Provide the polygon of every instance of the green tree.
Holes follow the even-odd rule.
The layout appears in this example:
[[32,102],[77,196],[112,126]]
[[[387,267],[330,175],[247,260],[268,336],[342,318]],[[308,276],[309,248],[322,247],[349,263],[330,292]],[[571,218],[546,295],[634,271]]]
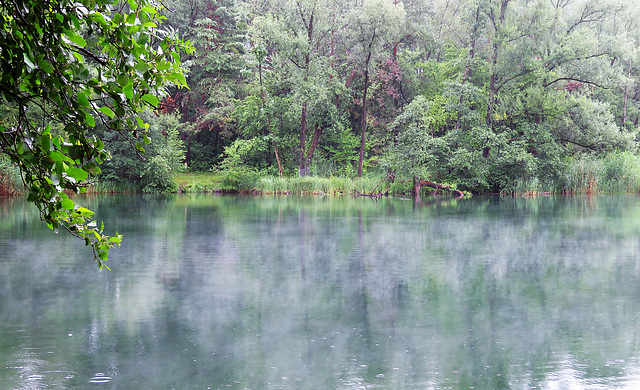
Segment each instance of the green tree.
[[368,108],[367,101],[369,97],[368,93],[371,81],[371,70],[379,59],[374,56],[385,43],[397,42],[405,23],[406,13],[403,3],[393,3],[388,0],[365,0],[361,7],[354,8],[351,14],[352,32],[352,41],[359,60],[358,65],[363,75],[363,81],[362,94],[360,100],[361,104],[360,123],[360,144],[357,176],[361,177],[365,150],[368,115]]
[[[325,129],[332,126],[336,121],[336,106],[339,102],[337,96],[341,89],[339,80],[331,62],[337,17],[341,12],[335,1],[325,0],[291,0],[271,3],[269,9],[264,15],[256,17],[252,22],[250,38],[254,45],[258,62],[258,76],[263,106],[268,106],[269,111],[275,109],[274,100],[289,99],[293,104],[287,108],[286,116],[297,117],[294,128],[279,128],[279,142],[287,144],[295,135],[297,143],[295,152],[299,176],[309,176],[312,158]],[[273,112],[269,124],[271,126],[277,114]],[[308,137],[313,129],[313,138]]]
[[23,180],[29,191],[27,199],[37,206],[43,219],[51,229],[64,228],[90,245],[100,269],[108,257],[109,248],[120,244],[121,235],[109,236],[104,234],[104,226],[98,226],[92,219],[93,212],[76,204],[65,192],[82,193],[100,171],[99,165],[110,158],[102,140],[94,133],[97,122],[120,133],[142,152],[144,143],[148,143],[148,126],[140,116],[146,109],[156,109],[167,85],[186,86],[179,55],[181,51],[191,51],[190,46],[178,38],[172,30],[160,28],[163,19],[155,2],[140,0],[114,3],[108,0],[15,0],[0,2],[0,100],[15,112],[12,122],[0,124],[0,148],[21,170]]
[[179,130],[184,124],[180,123],[179,114],[158,114],[156,115],[144,115],[145,122],[149,123],[148,135],[151,141],[145,148],[144,158],[141,158],[131,146],[127,139],[118,132],[114,131],[104,131],[100,136],[113,157],[101,166],[101,172],[98,178],[100,188],[107,189],[111,186],[137,192],[156,193],[165,193],[177,190],[176,185],[172,178],[174,174],[184,169],[184,146],[182,141],[179,137]]
[[175,11],[168,14],[170,24],[184,33],[183,38],[188,39],[196,50],[193,55],[183,58],[185,66],[189,69],[187,80],[189,90],[176,90],[165,100],[164,112],[180,112],[184,125],[181,129],[181,136],[186,145],[186,165],[190,170],[205,171],[213,167],[226,146],[238,135],[231,116],[236,100],[246,97],[247,79],[250,75],[246,58],[246,22],[240,12],[240,0],[171,0],[168,5]]

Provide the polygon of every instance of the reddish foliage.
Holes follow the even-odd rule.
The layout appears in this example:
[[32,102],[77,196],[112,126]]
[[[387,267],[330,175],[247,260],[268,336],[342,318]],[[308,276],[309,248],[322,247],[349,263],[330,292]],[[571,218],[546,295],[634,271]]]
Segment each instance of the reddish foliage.
[[577,90],[581,88],[583,84],[582,82],[569,82],[562,88],[568,91],[573,91]]
[[167,96],[161,103],[159,109],[158,108],[159,113],[164,114],[168,114],[174,112],[177,108],[177,104],[176,99],[171,96]]

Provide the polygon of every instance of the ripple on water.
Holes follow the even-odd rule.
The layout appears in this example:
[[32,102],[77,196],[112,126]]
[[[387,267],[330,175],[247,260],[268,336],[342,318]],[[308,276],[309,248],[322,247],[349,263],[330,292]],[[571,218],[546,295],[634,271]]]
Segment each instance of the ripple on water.
[[111,382],[112,378],[111,376],[107,376],[103,373],[96,373],[91,379],[90,377],[89,383],[107,383]]

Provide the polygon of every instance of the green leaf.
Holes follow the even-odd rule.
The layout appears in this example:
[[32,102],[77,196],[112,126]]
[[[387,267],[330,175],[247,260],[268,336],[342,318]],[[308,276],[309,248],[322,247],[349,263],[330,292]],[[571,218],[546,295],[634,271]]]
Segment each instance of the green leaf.
[[150,65],[144,62],[138,62],[135,66],[136,72],[141,76],[150,69]]
[[95,127],[95,120],[91,114],[87,112],[85,115],[85,118],[88,126],[91,127]]
[[41,69],[48,74],[51,74],[54,70],[54,68],[50,62],[43,58],[38,61],[38,64]]
[[23,52],[23,57],[26,65],[28,66],[30,72],[31,71],[36,67],[31,58],[29,57],[27,52]]
[[156,67],[158,71],[162,71],[163,72],[169,69],[170,69],[171,65],[169,62],[163,59],[157,63]]
[[136,0],[128,0],[130,8],[132,11],[136,11],[138,9],[138,5]]
[[74,178],[77,182],[85,181],[88,177],[88,172],[80,168],[74,167],[67,167],[66,172],[67,176]]
[[[134,13],[128,15],[126,20],[128,24],[134,25],[136,21],[136,14]],[[129,0],[130,7],[134,12],[137,7],[137,4],[135,4],[135,1],[131,0]],[[131,4],[134,4],[134,6],[131,6]]]
[[67,198],[62,200],[62,208],[66,210],[73,210],[73,209],[75,205],[73,201],[73,200]]
[[90,105],[90,103],[86,95],[82,92],[78,92],[77,96],[77,100],[80,105],[84,107],[89,107]]
[[188,86],[186,80],[186,79],[183,73],[176,73],[175,76],[179,83],[178,84],[182,86],[186,87]]
[[[57,162],[68,161],[72,161],[72,160],[61,152],[56,150],[50,153],[49,156],[53,161]],[[54,141],[54,145],[56,144]]]
[[128,84],[123,87],[123,93],[124,93],[126,98],[130,100],[133,98],[133,83],[130,81]]
[[86,46],[86,41],[79,35],[73,31],[69,30],[64,30],[64,34],[68,39],[70,41],[78,46],[82,48]]
[[152,7],[147,6],[143,8],[142,7],[142,11],[153,15],[157,13],[157,11],[156,9]]
[[115,117],[115,112],[110,108],[106,106],[104,106],[99,108],[99,111],[103,113],[112,119]]
[[91,20],[98,23],[101,27],[105,27],[107,26],[105,18],[101,13],[96,13],[98,12],[91,14],[90,17]]
[[76,211],[83,217],[86,218],[90,218],[94,213],[94,212],[88,209],[83,207],[79,207]]
[[158,107],[159,103],[160,103],[158,98],[155,96],[150,94],[146,94],[141,97],[141,100],[145,101],[151,104],[152,106],[157,107]]

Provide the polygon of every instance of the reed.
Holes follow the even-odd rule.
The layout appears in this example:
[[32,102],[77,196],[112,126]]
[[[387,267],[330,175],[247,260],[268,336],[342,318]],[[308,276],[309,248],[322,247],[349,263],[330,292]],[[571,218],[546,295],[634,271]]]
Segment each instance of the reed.
[[380,182],[380,178],[374,177],[353,178],[329,176],[331,177],[313,177],[315,176],[285,178],[273,176],[263,176],[257,182],[255,190],[261,193],[268,194],[316,195],[334,195],[369,194],[377,189],[382,191],[382,185],[378,185]]
[[602,157],[582,156],[570,160],[562,173],[559,185],[563,192],[581,194],[613,194],[636,193],[640,192],[640,156],[627,152],[615,152]]
[[21,179],[19,170],[15,167],[8,164],[0,163],[0,196],[15,196],[21,194],[25,191],[24,186]]
[[136,193],[141,192],[140,186],[136,184],[132,183],[109,181],[98,181],[92,186],[88,190],[88,192],[93,193],[101,193],[105,194],[114,193],[112,194],[121,193]]
[[530,195],[538,195],[542,194],[546,195],[558,193],[558,185],[556,180],[546,179],[546,180],[536,176],[528,179],[521,179],[517,180],[513,187],[515,194]]

